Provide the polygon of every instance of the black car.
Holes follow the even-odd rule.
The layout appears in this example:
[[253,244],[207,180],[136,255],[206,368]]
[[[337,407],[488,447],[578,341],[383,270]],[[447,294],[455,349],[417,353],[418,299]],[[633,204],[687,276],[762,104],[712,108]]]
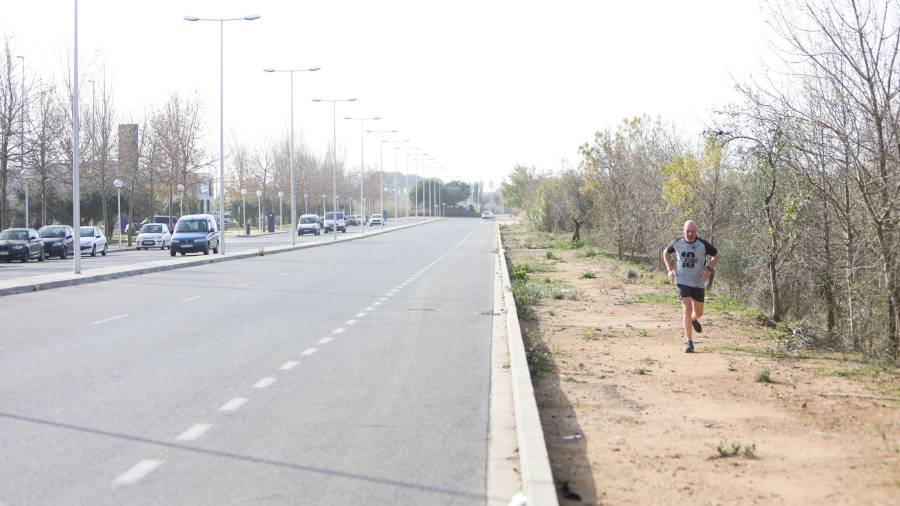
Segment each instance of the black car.
[[53,256],[57,256],[61,259],[65,259],[70,254],[74,254],[74,231],[71,226],[65,225],[49,225],[41,228],[38,232],[44,244],[44,249],[48,257]]
[[31,259],[35,258],[39,261],[44,261],[44,245],[38,233],[35,229],[27,228],[11,228],[0,232],[0,258],[8,262],[15,259],[25,262]]

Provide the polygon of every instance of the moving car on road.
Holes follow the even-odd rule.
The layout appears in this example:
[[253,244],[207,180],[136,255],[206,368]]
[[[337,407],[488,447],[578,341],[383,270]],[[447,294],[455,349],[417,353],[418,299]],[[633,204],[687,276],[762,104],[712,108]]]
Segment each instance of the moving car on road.
[[377,214],[373,214],[370,216],[370,220],[369,222],[370,226],[381,225],[383,224],[383,215],[379,213],[375,213]]
[[27,228],[11,228],[0,232],[0,258],[8,262],[15,259],[25,262],[35,257],[38,261],[43,261],[45,255],[43,242],[35,229]]
[[217,254],[220,240],[219,231],[215,218],[210,214],[197,214],[182,216],[176,224],[174,233],[171,238],[170,255],[174,256],[178,253],[185,254],[189,252],[203,252],[204,255],[208,255],[210,250]]
[[324,230],[327,234],[330,231],[339,230],[344,234],[346,231],[346,221],[343,212],[325,212],[324,226]]
[[142,249],[147,249],[159,247],[161,249],[167,249],[171,241],[171,234],[167,225],[158,223],[149,223],[142,226],[137,237],[136,246],[138,250]]
[[61,259],[65,259],[70,254],[74,254],[74,231],[71,226],[65,225],[49,225],[40,228],[38,232],[44,244],[45,253],[48,257],[57,256]]
[[80,229],[80,245],[82,253],[89,251],[92,257],[96,256],[98,250],[102,256],[106,256],[108,247],[107,239],[102,231],[98,227],[92,226],[82,226]]
[[494,219],[494,214],[490,211],[484,211],[481,216],[482,219]]
[[297,231],[298,235],[302,236],[306,234],[320,235],[321,228],[319,218],[316,214],[305,214],[300,217]]

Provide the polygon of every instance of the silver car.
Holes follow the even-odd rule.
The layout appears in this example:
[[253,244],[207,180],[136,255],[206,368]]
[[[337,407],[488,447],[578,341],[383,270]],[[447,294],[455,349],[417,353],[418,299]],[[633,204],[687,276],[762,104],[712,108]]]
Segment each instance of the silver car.
[[157,248],[164,250],[168,248],[171,242],[171,234],[166,224],[156,223],[148,223],[143,225],[137,237],[136,246],[137,250],[144,249]]

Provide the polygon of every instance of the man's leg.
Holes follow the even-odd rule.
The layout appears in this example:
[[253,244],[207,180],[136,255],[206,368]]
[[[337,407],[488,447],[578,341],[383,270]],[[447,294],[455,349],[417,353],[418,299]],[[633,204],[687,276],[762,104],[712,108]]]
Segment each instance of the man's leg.
[[694,298],[693,305],[692,324],[693,328],[697,333],[701,333],[703,331],[701,323],[699,321],[703,314],[704,306],[704,302],[700,299],[705,299],[702,289],[697,295],[701,298]]
[[682,297],[681,300],[682,315],[681,322],[684,329],[684,335],[688,337],[687,347],[684,351],[687,353],[694,351],[694,343],[692,337],[691,316],[694,311],[694,300],[690,297]]

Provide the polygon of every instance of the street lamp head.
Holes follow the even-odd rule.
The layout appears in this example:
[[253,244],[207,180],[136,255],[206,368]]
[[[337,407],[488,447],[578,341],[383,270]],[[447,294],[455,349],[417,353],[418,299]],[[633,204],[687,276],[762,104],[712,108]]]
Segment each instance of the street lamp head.
[[262,195],[263,192],[261,190],[257,190],[256,193],[256,194],[258,197]]
[[352,102],[357,101],[357,98],[350,98],[346,100],[348,102]]
[[184,191],[185,187],[183,184],[179,183],[176,187],[176,190],[180,193],[182,193]]
[[183,19],[187,21],[198,21],[199,19],[198,17],[194,16],[183,16]]
[[253,14],[255,15],[249,15],[244,17],[243,19],[249,21],[260,19],[261,15],[257,15]]
[[247,194],[247,190],[243,188],[240,191],[241,195],[245,195]]
[[264,68],[263,70],[264,72],[268,72],[270,73],[275,72],[275,69],[271,68]]
[[284,192],[283,191],[279,191],[278,194],[279,198],[283,197],[284,196]]
[[121,181],[123,180],[116,178],[113,183],[116,188],[121,188],[125,186],[124,181]]
[[307,69],[305,70],[312,72],[321,70],[321,67],[317,66],[315,66]]
[[317,98],[313,98],[312,101],[315,102],[322,102],[322,99]]

